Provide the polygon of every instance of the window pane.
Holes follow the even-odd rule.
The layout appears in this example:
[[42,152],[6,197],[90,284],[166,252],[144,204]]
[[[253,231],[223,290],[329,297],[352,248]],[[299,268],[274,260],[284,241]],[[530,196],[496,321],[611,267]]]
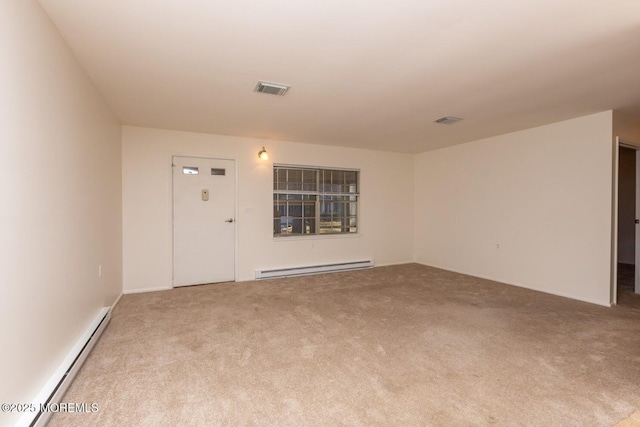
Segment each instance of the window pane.
[[294,202],[289,202],[288,216],[295,217],[302,217],[302,203]]
[[311,234],[315,234],[316,232],[316,220],[314,219],[306,219],[305,221],[307,228],[307,233]]
[[320,222],[320,226],[319,233],[325,234],[332,233],[341,233],[341,221],[329,218],[321,218]]
[[331,183],[331,171],[329,170],[322,170],[321,173],[321,180],[320,191],[322,192],[326,192],[330,191]]
[[190,167],[187,166],[183,167],[183,174],[190,175],[198,175],[199,171],[198,167]]
[[293,231],[291,231],[295,234],[302,234],[303,230],[303,220],[300,218],[294,218],[293,221]]
[[315,203],[307,202],[304,205],[304,217],[309,218],[314,218],[316,213]]
[[355,233],[358,231],[357,222],[357,218],[355,217],[351,217],[350,220],[350,225],[349,232]]
[[302,182],[308,185],[309,185],[314,191],[317,183],[317,179],[318,171],[314,170],[304,170],[303,173],[303,178]]
[[291,234],[292,230],[292,218],[283,217],[279,219],[280,230],[281,234]]
[[345,171],[344,175],[345,179],[345,184],[348,185],[353,185],[357,184],[357,172],[355,171]]
[[274,177],[274,188],[280,190],[285,190],[286,188],[286,178],[287,170],[285,169],[278,169],[277,172]]
[[288,175],[287,180],[289,183],[293,183],[302,182],[302,171],[297,169],[288,169]]
[[325,193],[350,193],[354,194],[358,192],[357,184],[358,176],[358,171],[332,170],[321,170],[321,183],[320,190]]

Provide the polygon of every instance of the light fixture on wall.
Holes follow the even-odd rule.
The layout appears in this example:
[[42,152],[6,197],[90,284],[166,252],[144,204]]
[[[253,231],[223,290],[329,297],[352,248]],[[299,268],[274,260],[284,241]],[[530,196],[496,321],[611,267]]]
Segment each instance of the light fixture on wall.
[[268,160],[269,157],[267,152],[264,146],[263,146],[261,151],[258,152],[258,157],[262,160]]

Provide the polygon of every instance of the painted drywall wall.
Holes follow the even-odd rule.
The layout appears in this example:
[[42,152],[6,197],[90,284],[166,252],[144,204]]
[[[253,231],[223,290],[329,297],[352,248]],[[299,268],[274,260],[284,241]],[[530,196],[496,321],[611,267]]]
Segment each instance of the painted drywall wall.
[[619,137],[624,142],[630,143],[637,146],[640,146],[640,116],[616,110],[613,113],[613,137]]
[[[125,293],[168,288],[172,286],[171,183],[171,159],[173,155],[236,159],[238,175],[237,198],[237,281],[254,280],[256,269],[309,265],[321,263],[372,258],[379,265],[413,261],[413,159],[412,155],[305,144],[124,126],[123,131],[123,277]],[[273,238],[273,208],[272,177],[274,163],[361,169],[360,232],[358,236],[303,238]],[[256,155],[263,145],[270,154],[269,161],[261,161]]]
[[[3,165],[0,169],[0,243],[0,270],[3,274],[0,304],[0,365],[2,369],[0,384],[0,403],[31,403],[103,306],[112,304],[121,291],[121,127],[36,1],[11,0],[2,2],[0,14],[0,122]],[[0,425],[13,425],[21,413],[4,413],[0,414]],[[104,274],[98,279],[97,268],[101,262]]]
[[415,256],[417,262],[604,305],[610,304],[612,169],[612,111],[601,113],[421,154],[415,156]]
[[636,151],[632,149],[621,147],[619,151],[618,182],[618,237],[617,241],[618,249],[618,263],[635,264],[635,207],[636,177],[635,171],[636,165]]

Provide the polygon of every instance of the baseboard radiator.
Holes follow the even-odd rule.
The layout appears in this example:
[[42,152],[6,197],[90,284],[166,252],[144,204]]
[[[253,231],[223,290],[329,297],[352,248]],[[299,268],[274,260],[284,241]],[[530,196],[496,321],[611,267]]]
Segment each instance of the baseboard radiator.
[[[77,343],[59,368],[43,388],[36,398],[32,405],[36,408],[42,408],[43,406],[59,404],[61,400],[89,354],[110,320],[111,312],[110,307],[105,307],[100,312],[89,328],[83,335],[78,343]],[[41,427],[45,426],[52,414],[51,411],[38,411],[31,413],[26,413],[19,420],[18,426]]]
[[363,260],[361,261],[357,261],[327,264],[308,266],[284,268],[257,270],[255,272],[255,278],[260,279],[281,278],[307,275],[323,273],[339,272],[353,270],[370,268],[374,267],[374,260]]

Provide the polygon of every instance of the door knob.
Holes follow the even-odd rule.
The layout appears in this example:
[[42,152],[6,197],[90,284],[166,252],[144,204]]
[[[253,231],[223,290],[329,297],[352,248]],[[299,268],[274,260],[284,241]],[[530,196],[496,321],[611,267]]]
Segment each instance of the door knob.
[[233,223],[234,221],[234,219],[232,218],[228,218],[230,219],[226,219],[225,222],[229,223]]

